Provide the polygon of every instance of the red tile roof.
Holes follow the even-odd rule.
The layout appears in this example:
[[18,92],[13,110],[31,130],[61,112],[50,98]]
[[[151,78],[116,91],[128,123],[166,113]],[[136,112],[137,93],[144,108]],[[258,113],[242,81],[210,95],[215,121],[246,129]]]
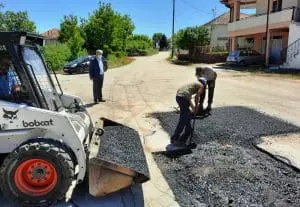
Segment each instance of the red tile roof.
[[49,30],[44,33],[42,33],[42,35],[49,39],[58,39],[60,31],[59,29],[52,29],[50,30]]

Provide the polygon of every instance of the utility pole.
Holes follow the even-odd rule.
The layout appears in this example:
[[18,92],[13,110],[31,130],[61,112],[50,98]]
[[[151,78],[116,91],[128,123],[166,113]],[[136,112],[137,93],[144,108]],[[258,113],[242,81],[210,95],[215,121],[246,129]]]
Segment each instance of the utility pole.
[[214,23],[216,16],[216,9],[217,11],[216,7],[212,9],[213,21],[211,25],[210,38],[210,52],[212,52],[213,48],[213,32],[215,28],[215,24]]
[[172,47],[171,58],[173,58],[174,54],[174,48],[175,50],[174,45],[174,40],[175,26],[175,0],[173,0],[173,16],[172,31]]
[[266,34],[265,49],[265,65],[268,66],[269,64],[269,43],[270,45],[269,40],[269,22],[270,6],[270,0],[268,0],[268,2],[267,7],[268,5],[267,11],[267,15],[266,30]]

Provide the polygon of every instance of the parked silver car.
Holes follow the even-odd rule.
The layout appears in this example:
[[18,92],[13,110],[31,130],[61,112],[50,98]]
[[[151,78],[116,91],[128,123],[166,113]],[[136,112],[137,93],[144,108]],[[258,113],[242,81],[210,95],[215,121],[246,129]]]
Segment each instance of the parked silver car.
[[254,50],[234,50],[236,51],[232,51],[227,58],[226,63],[229,64],[233,64],[242,66],[251,65],[260,65],[264,64],[264,55],[261,54]]

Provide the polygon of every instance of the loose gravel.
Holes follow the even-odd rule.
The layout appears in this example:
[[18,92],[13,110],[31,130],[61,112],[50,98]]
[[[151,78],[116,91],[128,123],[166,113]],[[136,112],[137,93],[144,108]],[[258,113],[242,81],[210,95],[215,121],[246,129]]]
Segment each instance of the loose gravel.
[[[214,109],[211,116],[196,123],[194,140],[198,145],[197,149],[193,151],[193,154],[187,155],[174,159],[169,158],[164,155],[159,153],[154,155],[156,162],[173,191],[177,200],[181,206],[256,206],[270,206],[274,207],[289,206],[300,206],[300,173],[295,171],[286,165],[257,150],[253,145],[259,141],[261,136],[295,132],[300,132],[300,128],[273,117],[268,116],[251,109],[242,107],[224,107]],[[179,115],[175,113],[162,113],[153,115],[159,119],[163,127],[168,133],[172,134],[175,129]]]
[[134,129],[121,125],[116,126],[110,126],[104,127],[104,133],[101,139],[100,146],[100,150],[98,155],[99,159],[131,169],[135,171],[140,174],[136,178],[136,182],[143,182],[149,179],[150,176],[142,144],[140,138],[139,134]]

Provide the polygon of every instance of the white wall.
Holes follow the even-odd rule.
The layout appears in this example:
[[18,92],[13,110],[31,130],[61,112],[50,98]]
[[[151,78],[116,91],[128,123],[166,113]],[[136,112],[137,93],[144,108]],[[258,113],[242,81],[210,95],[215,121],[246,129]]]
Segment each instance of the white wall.
[[[228,31],[234,31],[246,29],[250,28],[261,27],[266,25],[267,15],[263,15],[255,17],[250,17],[236,22],[230,23],[229,23],[228,27]],[[287,10],[285,10],[283,11],[270,14],[269,25],[281,23],[288,22],[292,21],[293,10],[291,9]]]
[[296,8],[299,4],[299,0],[283,0],[282,3],[282,8],[284,9],[285,8],[289,8],[295,6]]
[[[259,14],[263,14],[267,13],[267,4],[268,0],[257,0],[256,7],[256,13]],[[285,1],[290,1],[288,0],[282,0]]]
[[300,38],[300,23],[292,23],[290,24],[289,33],[289,38],[288,45],[292,44],[294,42]]
[[217,39],[219,38],[223,38],[228,37],[228,32],[227,25],[215,25],[215,29],[213,31],[213,37],[212,35],[213,44],[214,48],[215,46],[219,46],[226,47],[226,43],[229,41],[219,40]]
[[[300,23],[292,23],[290,24],[289,37],[289,45],[291,44],[300,38]],[[300,69],[300,52],[292,61],[288,63],[288,65],[291,69],[292,68]],[[288,53],[287,55],[293,55]],[[291,51],[289,52],[293,52],[295,51]],[[299,49],[300,51],[300,48]]]

